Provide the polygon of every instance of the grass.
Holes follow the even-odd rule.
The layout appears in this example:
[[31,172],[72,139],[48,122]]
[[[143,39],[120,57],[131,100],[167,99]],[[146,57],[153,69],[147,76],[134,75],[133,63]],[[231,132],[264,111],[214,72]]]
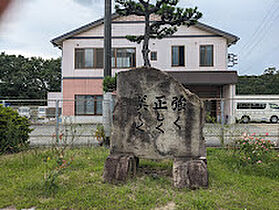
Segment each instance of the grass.
[[32,150],[18,154],[0,156],[0,208],[11,207],[15,207],[19,209],[24,208],[36,207],[38,209],[52,209],[57,208],[66,209],[70,208],[77,209],[153,209],[159,207],[173,207],[176,209],[278,209],[279,203],[279,163],[278,159],[270,165],[266,165],[240,168],[236,165],[230,152],[218,149],[208,149],[209,188],[192,191],[187,189],[178,190],[172,186],[172,161],[158,161],[140,160],[140,168],[135,178],[128,180],[126,184],[111,185],[102,181],[102,177],[104,162],[110,151],[103,148],[81,148],[67,151],[69,155],[76,155],[71,167],[66,169],[62,175],[60,175],[57,181],[59,187],[54,195],[45,195],[43,181],[44,165],[43,159],[49,151],[43,150]]

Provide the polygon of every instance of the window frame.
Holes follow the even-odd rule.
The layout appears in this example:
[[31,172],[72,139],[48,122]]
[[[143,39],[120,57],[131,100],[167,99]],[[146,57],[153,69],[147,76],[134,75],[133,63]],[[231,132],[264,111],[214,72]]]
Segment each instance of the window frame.
[[[199,66],[202,67],[214,67],[214,45],[212,44],[203,44],[199,46]],[[212,48],[212,56],[211,63],[210,65],[206,64],[202,64],[201,61],[202,63],[202,58],[201,51],[202,53],[201,48],[204,47],[208,47],[206,46],[211,46]],[[205,58],[207,54],[207,50],[205,50]]]
[[[112,59],[114,56],[114,62],[115,66],[114,67],[112,66],[113,69],[125,69],[132,68],[136,68],[136,52],[136,48],[134,47],[122,47],[120,48],[112,48]],[[135,66],[125,67],[117,67],[117,58],[116,54],[117,56],[117,50],[119,49],[133,49],[135,54],[134,55],[134,64]]]
[[[74,48],[74,68],[75,70],[86,69],[103,69],[104,67],[104,58],[103,61],[103,67],[97,67],[97,61],[96,63],[97,58],[97,54],[96,51],[101,49],[102,50],[104,49],[102,48]],[[93,66],[91,67],[85,67],[85,50],[87,49],[93,49]],[[78,68],[77,69],[76,56],[76,51],[78,51],[79,50],[83,50],[83,64],[82,62],[83,66],[84,67]]]
[[267,107],[267,103],[261,102],[237,102],[237,107],[235,107],[239,110],[256,110],[254,109],[259,110],[265,110]]
[[[153,61],[157,61],[158,59],[158,55],[157,51],[151,51],[150,54],[150,60]],[[155,59],[153,59],[154,57],[153,58],[152,54],[155,55]]]
[[[186,56],[185,50],[185,46],[183,45],[174,45],[172,46],[171,47],[171,67],[183,67],[187,66],[185,64],[185,54]],[[180,47],[183,47],[184,51],[183,65],[181,65],[179,64],[180,60],[180,50],[179,49],[178,51],[178,65],[174,65],[173,62],[173,48],[175,47],[179,47],[177,48],[180,49]]]
[[[102,48],[94,48],[90,47],[90,48],[85,47],[83,48],[74,48],[74,69],[77,70],[86,69],[84,70],[93,69],[103,69],[104,67],[104,54],[103,57],[103,67],[98,67],[97,64],[97,50],[103,50],[103,55],[104,53],[104,49]],[[114,57],[115,67],[111,67],[114,69],[121,69],[136,68],[136,48],[134,47],[122,47],[120,48],[112,48],[112,57]],[[117,67],[117,50],[120,49],[130,49],[134,50],[134,66],[126,67]],[[84,53],[86,49],[93,49],[93,66],[91,67],[85,67],[85,53]],[[82,66],[84,67],[78,68],[77,65],[77,61],[76,63],[77,58],[76,53],[79,50],[83,50],[83,57]]]
[[[102,116],[103,114],[103,106],[102,109],[102,114],[96,114],[97,112],[97,97],[101,96],[103,99],[103,95],[97,95],[81,94],[75,94],[74,97],[75,97],[74,104],[74,116]],[[94,100],[93,98],[94,102],[94,114],[77,114],[77,97],[79,97],[80,96],[93,96]],[[85,99],[84,104],[86,101]]]

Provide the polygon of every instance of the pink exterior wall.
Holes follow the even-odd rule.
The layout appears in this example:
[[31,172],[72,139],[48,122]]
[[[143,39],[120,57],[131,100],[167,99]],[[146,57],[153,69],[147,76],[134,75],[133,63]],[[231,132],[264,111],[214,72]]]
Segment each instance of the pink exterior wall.
[[72,116],[76,113],[74,113],[75,107],[74,98],[75,100],[75,95],[103,95],[103,90],[102,79],[64,79],[63,82],[63,107],[62,112],[63,116]]

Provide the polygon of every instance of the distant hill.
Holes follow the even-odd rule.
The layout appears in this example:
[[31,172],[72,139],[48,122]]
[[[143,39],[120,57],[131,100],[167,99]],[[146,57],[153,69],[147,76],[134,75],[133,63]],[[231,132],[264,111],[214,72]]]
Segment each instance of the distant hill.
[[249,94],[253,95],[253,94],[257,95],[262,94],[270,94],[268,95],[278,94],[279,96],[279,70],[276,70],[276,68],[267,68],[262,75],[244,76],[239,76],[238,78],[238,82],[236,86],[236,94],[240,95]]

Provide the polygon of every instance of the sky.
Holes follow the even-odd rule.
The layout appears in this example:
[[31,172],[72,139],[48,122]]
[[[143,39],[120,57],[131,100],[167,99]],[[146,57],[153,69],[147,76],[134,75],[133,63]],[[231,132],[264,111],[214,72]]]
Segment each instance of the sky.
[[[203,13],[203,18],[199,21],[238,36],[240,39],[237,43],[229,48],[229,53],[235,53],[238,57],[238,64],[231,69],[237,70],[239,75],[258,75],[263,73],[264,69],[271,67],[279,68],[279,0],[236,0],[232,1],[220,0],[180,0],[179,7],[191,7],[198,6],[199,10]],[[7,54],[20,54],[29,57],[34,56],[46,58],[56,58],[61,56],[62,52],[51,44],[49,40],[104,16],[104,0],[14,0],[14,2],[0,20],[0,52],[4,52]]]

